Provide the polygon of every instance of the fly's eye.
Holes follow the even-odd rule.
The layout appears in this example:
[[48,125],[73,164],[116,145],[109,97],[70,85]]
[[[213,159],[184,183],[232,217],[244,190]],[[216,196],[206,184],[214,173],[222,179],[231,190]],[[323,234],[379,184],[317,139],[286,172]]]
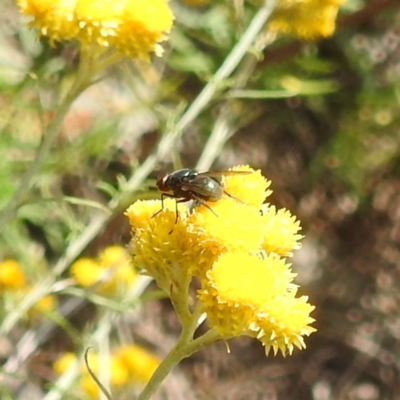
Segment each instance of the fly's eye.
[[166,188],[166,181],[168,177],[167,176],[163,176],[165,177],[160,178],[156,183],[157,188],[161,191],[165,190]]

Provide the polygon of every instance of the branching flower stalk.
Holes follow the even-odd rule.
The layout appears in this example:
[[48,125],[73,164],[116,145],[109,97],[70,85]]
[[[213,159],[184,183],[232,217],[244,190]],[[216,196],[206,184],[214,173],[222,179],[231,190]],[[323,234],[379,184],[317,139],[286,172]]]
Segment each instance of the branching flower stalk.
[[[300,245],[300,224],[286,209],[279,210],[264,201],[272,193],[269,189],[270,183],[260,173],[247,166],[236,166],[232,171],[246,171],[246,174],[232,174],[223,178],[224,189],[230,196],[197,205],[190,211],[182,204],[177,204],[180,217],[176,220],[175,199],[138,201],[131,205],[126,212],[132,228],[132,239],[130,245],[133,266],[144,274],[153,277],[158,286],[170,297],[182,329],[180,338],[165,360],[156,371],[138,400],[149,399],[170,371],[184,358],[218,340],[226,340],[244,335],[255,338],[263,344],[267,356],[272,349],[274,354],[281,352],[284,356],[292,353],[295,347],[301,349],[305,347],[304,338],[316,330],[309,325],[314,321],[310,314],[314,307],[308,303],[308,297],[297,295],[298,286],[292,282],[295,276],[286,260]],[[201,314],[205,315],[209,331],[194,339]],[[194,280],[200,287],[195,293],[190,285]],[[188,307],[194,304],[194,312]]]
[[194,323],[187,325],[193,329],[183,329],[177,342],[173,348],[161,363],[154,373],[144,389],[137,399],[138,400],[146,400],[151,399],[151,397],[157,390],[163,381],[178,364],[184,359],[190,356],[200,350],[207,347],[218,340],[219,336],[216,329],[209,330],[203,335],[193,340],[194,333],[197,328],[197,320],[193,319]]

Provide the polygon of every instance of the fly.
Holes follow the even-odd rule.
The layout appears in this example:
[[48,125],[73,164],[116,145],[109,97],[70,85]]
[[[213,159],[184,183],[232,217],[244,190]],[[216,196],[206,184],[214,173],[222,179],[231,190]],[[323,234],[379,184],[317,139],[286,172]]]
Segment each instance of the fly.
[[159,179],[156,184],[161,193],[161,198],[162,206],[160,210],[153,215],[153,217],[159,214],[164,208],[164,198],[167,197],[176,199],[176,217],[175,224],[178,220],[178,208],[177,204],[189,201],[194,200],[206,207],[217,216],[217,215],[206,202],[216,202],[226,195],[234,199],[239,200],[225,191],[221,179],[224,176],[239,175],[246,175],[253,172],[247,171],[217,171],[199,172],[195,170],[187,169],[179,169]]

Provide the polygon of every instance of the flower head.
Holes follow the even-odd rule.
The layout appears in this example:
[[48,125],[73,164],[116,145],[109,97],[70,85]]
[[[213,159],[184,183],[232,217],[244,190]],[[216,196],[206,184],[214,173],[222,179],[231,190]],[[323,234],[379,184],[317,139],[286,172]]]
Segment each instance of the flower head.
[[254,170],[248,166],[244,165],[240,165],[231,169],[231,171],[238,171],[247,172],[250,174],[244,175],[229,175],[223,176],[223,182],[224,189],[228,194],[233,195],[243,203],[250,206],[260,207],[264,202],[266,198],[272,194],[272,190],[268,190],[272,182],[263,177],[260,170]]
[[60,375],[69,369],[77,359],[76,355],[74,353],[70,352],[64,352],[53,364],[53,369]]
[[126,368],[128,372],[128,380],[132,383],[138,383],[142,384],[147,382],[149,380],[160,363],[159,359],[141,347],[134,345],[127,345],[125,346],[121,346],[114,351],[115,356],[119,359]]
[[303,336],[309,335],[315,329],[309,326],[313,321],[310,314],[314,307],[307,303],[307,297],[297,297],[297,286],[292,282],[295,275],[285,260],[294,250],[300,247],[299,222],[286,210],[278,210],[273,206],[262,203],[270,193],[269,182],[260,173],[246,166],[239,166],[232,169],[249,172],[248,174],[228,174],[222,178],[223,197],[197,204],[190,210],[179,204],[179,217],[176,223],[176,199],[165,199],[163,203],[154,201],[137,201],[127,211],[133,234],[131,244],[133,264],[155,279],[159,286],[170,295],[178,313],[182,312],[181,321],[186,319],[184,303],[188,301],[188,285],[181,283],[196,277],[200,285],[197,296],[207,315],[209,325],[217,331],[220,338],[229,338],[246,335],[256,338],[264,344],[267,354],[272,347],[275,354],[280,350],[284,354],[292,352],[294,347],[304,348]]
[[33,18],[31,24],[39,29],[40,35],[47,36],[53,41],[58,41],[76,39],[85,47],[99,46],[105,49],[113,48],[125,55],[132,58],[149,59],[149,53],[161,54],[160,42],[166,39],[166,35],[172,27],[173,15],[167,4],[166,0],[77,0],[73,1],[25,0],[18,0],[18,5],[23,13]]
[[292,282],[294,276],[288,264],[275,255],[267,256],[263,259],[245,252],[225,253],[214,263],[212,268],[207,274],[208,281],[199,292],[199,298],[203,302],[210,326],[215,327],[223,338],[229,338],[241,335],[247,335],[258,338],[266,347],[267,353],[272,346],[276,354],[278,348],[285,355],[286,351],[292,352],[293,346],[304,347],[304,342],[298,339],[303,335],[311,333],[314,329],[308,326],[313,320],[309,315],[313,307],[304,302],[304,298],[295,298],[296,286]]
[[278,0],[277,5],[272,15],[268,26],[270,30],[285,34],[293,35],[301,39],[311,40],[332,35],[335,29],[335,21],[339,7],[346,1],[344,0]]
[[91,258],[80,258],[70,267],[70,273],[81,287],[92,287],[96,292],[109,297],[113,297],[122,292],[132,285],[136,278],[136,273],[130,264],[130,259],[125,249],[120,246],[110,246],[103,250],[100,254],[97,259]]
[[14,260],[8,259],[0,262],[0,289],[5,290],[9,290],[14,291],[20,289],[24,286],[26,282],[26,278],[24,273],[22,269],[18,263]]
[[[143,273],[152,276],[160,287],[168,292],[172,283],[178,283],[185,279],[188,274],[189,266],[196,260],[193,256],[194,248],[194,244],[187,232],[186,219],[186,207],[181,203],[178,208],[179,216],[178,220],[175,224],[176,218],[175,201],[172,199],[165,199],[162,206],[161,201],[139,201],[130,206],[126,213],[130,221],[133,231],[134,238],[131,243],[131,249],[133,256],[132,261],[134,266]],[[162,212],[156,214],[162,207],[164,208]]]
[[281,256],[291,256],[293,250],[298,250],[301,246],[299,241],[304,237],[297,232],[301,230],[299,221],[296,221],[296,218],[290,214],[289,210],[283,209],[277,210],[275,206],[266,204],[261,207],[263,223],[263,239],[262,248],[268,253],[275,253]]
[[17,3],[22,13],[32,18],[30,24],[38,29],[40,34],[48,37],[53,41],[69,40],[75,37],[79,31],[79,28],[74,21],[74,8],[76,4],[76,1],[67,1],[35,0],[17,0]]

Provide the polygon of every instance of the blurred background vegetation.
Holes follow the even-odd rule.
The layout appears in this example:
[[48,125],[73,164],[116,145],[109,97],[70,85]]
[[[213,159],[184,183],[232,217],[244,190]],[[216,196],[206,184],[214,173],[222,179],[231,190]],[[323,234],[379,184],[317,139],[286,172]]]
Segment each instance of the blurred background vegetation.
[[[210,169],[222,170],[238,164],[250,164],[272,180],[272,203],[288,209],[303,222],[304,246],[292,259],[302,291],[317,308],[313,314],[318,331],[307,340],[307,349],[285,359],[280,356],[266,358],[260,343],[243,337],[230,343],[231,354],[221,342],[186,360],[167,381],[163,391],[154,398],[187,399],[400,399],[400,115],[400,3],[396,0],[348,0],[339,13],[335,35],[312,43],[284,37],[272,41],[261,53],[255,50],[184,133],[139,190],[125,194],[125,184],[154,151],[159,140],[210,79],[244,31],[255,9],[231,1],[174,2],[175,25],[163,57],[148,63],[126,61],[108,71],[107,77],[85,91],[74,103],[45,162],[35,176],[35,186],[27,192],[8,222],[0,226],[0,260],[17,262],[23,272],[14,281],[18,293],[1,286],[0,335],[0,398],[6,399],[77,398],[72,379],[69,394],[60,394],[52,385],[59,375],[52,365],[63,353],[83,351],[103,329],[102,342],[134,342],[163,358],[179,332],[170,304],[150,284],[139,303],[134,296],[92,291],[75,284],[73,273],[59,265],[72,262],[69,251],[80,259],[99,260],[110,245],[126,246],[131,235],[123,209],[136,199],[160,198],[154,186],[156,178],[181,166],[195,168],[200,158],[206,158]],[[26,26],[13,1],[3,0],[0,5],[0,209],[6,206],[33,159],[42,139],[42,125],[54,115],[54,88],[68,84],[77,67],[79,54],[73,43],[51,45]],[[27,310],[18,311],[29,288],[42,285],[50,275],[53,279],[47,295]],[[216,153],[204,153],[207,141],[222,129],[225,133]],[[81,233],[101,215],[108,215],[89,241]],[[124,196],[116,209],[109,206],[124,191]],[[132,391],[120,392],[118,399],[132,398]]]

